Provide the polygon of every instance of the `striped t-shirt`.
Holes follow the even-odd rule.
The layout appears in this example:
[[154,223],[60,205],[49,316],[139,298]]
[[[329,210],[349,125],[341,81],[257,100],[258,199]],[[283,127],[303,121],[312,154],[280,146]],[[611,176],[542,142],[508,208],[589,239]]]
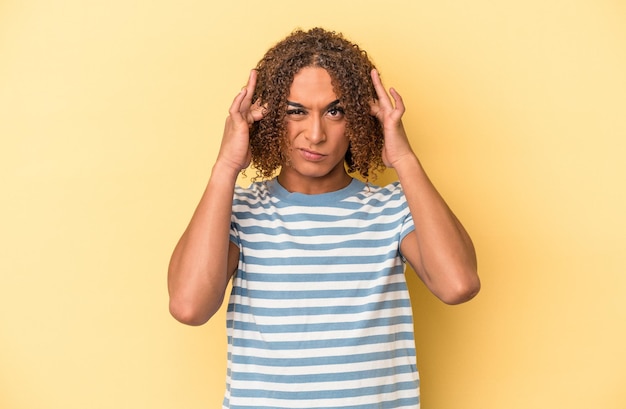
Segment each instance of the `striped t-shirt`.
[[231,240],[240,247],[239,266],[234,276],[227,314],[228,356],[227,386],[222,408],[274,409],[317,408],[367,409],[419,408],[419,379],[416,363],[411,304],[404,275],[405,266],[399,250],[401,240],[415,227],[399,182],[380,188],[354,179],[345,189],[318,195],[290,193],[274,180],[254,183],[247,189],[237,187],[235,191],[231,224]]

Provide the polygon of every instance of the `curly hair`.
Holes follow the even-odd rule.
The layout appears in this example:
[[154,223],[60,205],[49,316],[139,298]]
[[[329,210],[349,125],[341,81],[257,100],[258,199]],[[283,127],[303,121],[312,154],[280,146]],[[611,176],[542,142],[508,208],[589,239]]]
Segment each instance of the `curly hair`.
[[312,66],[323,68],[329,73],[334,91],[345,110],[346,126],[346,135],[349,140],[349,148],[345,157],[346,168],[349,173],[357,172],[367,180],[371,173],[384,169],[382,158],[383,134],[381,125],[377,119],[370,114],[370,102],[377,98],[370,74],[375,67],[368,57],[366,52],[357,45],[344,38],[342,34],[318,28],[314,28],[308,31],[296,30],[268,50],[257,65],[257,82],[253,100],[261,102],[265,106],[264,118],[253,124],[250,133],[250,141],[253,167],[257,169],[257,177],[270,178],[284,163],[283,159],[288,148],[287,144],[285,119],[288,94],[295,75],[303,68]]

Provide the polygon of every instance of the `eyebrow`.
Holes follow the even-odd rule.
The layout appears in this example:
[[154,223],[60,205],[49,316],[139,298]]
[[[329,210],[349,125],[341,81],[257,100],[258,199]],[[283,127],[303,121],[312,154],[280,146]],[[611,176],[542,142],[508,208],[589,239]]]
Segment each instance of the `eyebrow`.
[[[300,104],[301,103],[294,102],[287,100],[287,104],[290,106],[292,106],[298,108],[305,108],[304,105]],[[325,108],[327,110],[341,103],[339,99],[336,99],[336,100],[328,104]]]

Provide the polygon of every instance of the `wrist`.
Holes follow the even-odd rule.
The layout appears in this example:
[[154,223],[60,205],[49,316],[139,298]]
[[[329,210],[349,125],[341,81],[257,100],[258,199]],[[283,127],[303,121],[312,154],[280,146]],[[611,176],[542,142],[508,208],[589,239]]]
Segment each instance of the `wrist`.
[[234,184],[239,175],[241,170],[238,166],[234,166],[233,164],[223,160],[218,159],[214,164],[212,168],[211,174],[212,178],[214,175],[225,181],[232,181]]
[[398,174],[414,174],[416,169],[420,169],[421,165],[416,155],[411,151],[403,155],[393,162],[392,166]]

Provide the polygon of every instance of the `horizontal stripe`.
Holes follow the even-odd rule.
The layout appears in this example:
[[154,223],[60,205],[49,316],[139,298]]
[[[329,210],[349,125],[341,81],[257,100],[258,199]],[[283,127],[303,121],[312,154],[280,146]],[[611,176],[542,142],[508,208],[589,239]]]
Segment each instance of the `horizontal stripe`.
[[[328,399],[347,398],[371,395],[377,395],[383,393],[388,393],[401,390],[412,390],[416,388],[416,382],[399,382],[389,385],[381,385],[373,387],[355,388],[351,389],[331,390],[303,391],[272,391],[272,397],[276,399],[291,400],[307,400]],[[249,397],[253,398],[266,396],[267,392],[264,390],[244,389],[246,390],[231,389],[231,397],[241,396],[242,397]]]
[[[373,278],[372,272],[365,272],[361,271],[353,272],[342,272],[338,273],[332,272],[318,272],[312,273],[295,271],[292,273],[267,273],[245,272],[245,279],[247,283],[267,283],[275,285],[283,283],[290,284],[305,284],[309,285],[315,283],[326,286],[330,283],[337,285],[340,283],[345,283],[354,287],[355,284]],[[397,266],[397,268],[391,271],[389,275],[378,278],[380,279],[384,278],[389,279],[390,276],[396,275],[403,276],[404,272],[404,266]]]
[[289,266],[297,266],[310,265],[325,266],[339,264],[352,264],[359,263],[360,265],[375,264],[382,264],[389,267],[389,254],[393,255],[392,259],[398,255],[398,248],[393,245],[384,247],[355,249],[346,249],[332,248],[321,250],[314,248],[303,250],[298,250],[297,257],[294,253],[295,249],[267,250],[262,246],[258,249],[247,250],[241,258],[243,263],[247,266],[251,265],[278,266],[282,265]]
[[308,323],[284,325],[286,324],[268,325],[260,325],[256,323],[248,322],[235,321],[233,328],[237,330],[254,331],[258,331],[265,334],[276,333],[305,333],[316,332],[339,331],[346,331],[384,326],[388,327],[393,325],[402,324],[412,324],[412,316],[397,316],[390,317],[351,322],[321,323],[315,324]]
[[326,314],[304,314],[300,315],[286,314],[291,312],[291,308],[282,308],[286,315],[263,315],[241,312],[237,314],[227,313],[229,320],[227,328],[233,328],[233,323],[238,322],[261,324],[270,324],[280,322],[286,325],[301,323],[305,322],[311,324],[327,324],[344,323],[361,322],[369,320],[386,319],[407,316],[412,317],[412,310],[409,302],[401,298],[398,301],[404,305],[395,306],[391,305],[385,308],[377,310],[369,310],[369,309],[351,314],[335,314],[332,309]]
[[420,401],[419,397],[411,396],[404,398],[400,398],[389,400],[384,400],[380,397],[377,399],[373,399],[369,402],[359,403],[355,404],[355,398],[349,398],[345,400],[335,399],[328,401],[304,402],[300,403],[291,401],[285,402],[280,402],[273,400],[267,400],[260,401],[259,398],[242,400],[241,398],[236,398],[237,404],[231,404],[228,398],[224,400],[226,407],[233,409],[329,409],[415,409],[419,407]]
[[306,291],[308,290],[286,292],[280,291],[260,291],[237,287],[232,289],[232,294],[257,299],[278,299],[282,300],[299,299],[309,299],[336,298],[340,297],[345,298],[359,298],[371,295],[389,293],[397,291],[406,291],[406,284],[402,283],[392,283],[384,285],[369,288],[358,288],[343,290],[335,290],[331,289]]
[[[230,350],[233,354],[242,355],[248,354],[252,356],[272,358],[272,355],[287,359],[303,357],[304,351],[300,355],[298,347],[305,349],[307,357],[337,356],[341,354],[351,354],[356,351],[352,348],[359,347],[358,353],[375,352],[391,349],[412,347],[413,338],[403,334],[413,333],[413,326],[409,324],[397,324],[386,330],[382,327],[374,327],[368,330],[354,329],[334,333],[329,331],[305,332],[276,332],[262,333],[257,331],[235,330],[227,336],[232,341]],[[240,338],[246,338],[240,341],[235,340]]]
[[276,365],[267,360],[278,357],[277,352],[259,349],[230,347],[228,355],[230,360],[233,356],[244,357],[250,357],[256,360],[254,364],[247,362],[231,362],[229,368],[234,370],[234,374],[247,372],[252,373],[303,375],[336,372],[364,371],[380,368],[389,368],[406,365],[416,366],[415,348],[413,340],[407,339],[388,344],[376,344],[359,346],[357,351],[354,347],[348,347],[329,349],[311,349],[306,351],[307,358],[323,360],[331,363],[327,365],[296,365],[295,359],[302,359],[301,353],[297,351],[280,351],[280,359],[293,363],[287,368]]
[[[287,326],[305,324],[322,326],[320,325],[337,326],[344,325],[342,333],[346,333],[346,331],[359,329],[363,322],[371,323],[374,320],[401,320],[403,324],[412,324],[412,311],[410,307],[370,311],[354,314],[312,316],[291,316],[289,317],[261,316],[250,314],[241,314],[229,320],[227,327],[229,329],[239,329],[250,323],[252,329],[254,325],[282,325]],[[376,326],[370,328],[373,332]]]
[[287,265],[274,265],[270,267],[259,264],[248,265],[241,260],[239,268],[245,268],[245,271],[237,270],[235,276],[235,280],[239,277],[243,276],[247,273],[291,274],[295,275],[300,274],[335,274],[368,273],[373,277],[384,275],[390,268],[395,272],[404,271],[405,266],[399,258],[395,258],[392,260],[384,260],[378,263],[370,263],[366,264],[362,263],[354,264],[328,264],[323,266],[323,268],[313,265],[300,265],[296,267]]
[[[276,351],[281,350],[301,350],[322,348],[355,347],[370,344],[388,343],[400,339],[413,340],[413,331],[397,333],[369,336],[364,336],[353,338],[326,339],[318,340],[285,341],[273,342],[269,344],[262,341],[249,339],[232,339],[232,345],[236,347],[238,346],[252,348],[263,348]],[[302,360],[306,361],[307,357]]]
[[[275,250],[294,251],[345,251],[364,253],[373,249],[379,251],[380,247],[398,248],[398,237],[396,233],[389,237],[379,237],[372,239],[370,234],[361,238],[351,236],[350,241],[340,236],[324,237],[324,242],[320,243],[311,243],[311,240],[307,238],[298,238],[295,241],[292,236],[281,235],[270,237],[263,235],[241,235],[240,242],[241,246],[246,250],[244,254],[255,255],[254,251],[258,250],[265,251]],[[272,257],[272,254],[265,254],[265,257]]]
[[237,214],[238,219],[244,221],[249,219],[264,225],[268,225],[268,222],[279,222],[287,224],[295,224],[303,222],[311,223],[312,225],[319,224],[326,224],[338,222],[344,222],[350,219],[363,222],[370,220],[384,220],[388,218],[392,220],[398,217],[399,212],[404,206],[403,200],[385,201],[385,207],[379,207],[375,204],[370,204],[367,206],[359,206],[355,210],[339,211],[337,207],[319,208],[303,207],[299,209],[292,207],[290,212],[268,212],[267,210],[273,208],[275,204],[267,206],[255,208],[249,206],[245,204],[238,205],[235,202],[234,210]]
[[[356,263],[365,264],[372,264],[381,263],[389,259],[388,254],[377,254],[369,256],[365,256],[361,255],[357,256],[348,255],[331,257],[317,256],[296,256],[274,257],[270,258],[245,256],[245,261],[246,265],[261,265],[265,266],[269,264],[273,266],[293,266],[312,265],[321,266],[341,264],[352,264]],[[397,254],[394,250],[394,255]]]
[[252,190],[248,190],[237,187],[235,190],[235,197],[233,201],[233,206],[236,210],[241,206],[251,209],[261,209],[269,207],[274,207],[281,210],[281,214],[314,213],[320,213],[331,209],[334,211],[352,211],[370,208],[379,209],[389,205],[404,201],[404,197],[403,192],[396,187],[392,190],[383,190],[378,192],[378,194],[364,195],[357,195],[354,197],[346,197],[341,200],[320,203],[315,200],[311,200],[304,203],[289,203],[268,195],[264,189],[259,189],[258,185],[254,185]]
[[237,373],[232,379],[249,382],[258,382],[258,385],[249,383],[250,387],[258,388],[264,384],[302,384],[301,388],[318,388],[320,385],[310,385],[314,383],[355,381],[356,380],[365,382],[369,379],[395,375],[413,374],[415,368],[411,365],[399,365],[392,368],[389,367],[362,371],[338,372],[329,372],[314,374],[293,375],[258,373]]
[[[268,308],[260,307],[254,307],[254,315],[261,317],[287,317],[310,316],[335,315],[351,315],[369,311],[378,311],[386,309],[405,307],[411,307],[410,299],[403,298],[401,299],[391,299],[358,305],[351,305],[329,306],[323,305],[319,306],[295,308],[291,307],[280,309],[280,310],[275,307]],[[232,313],[236,307],[239,314],[252,314],[252,308],[248,305],[235,305],[230,303],[227,308],[227,312]]]
[[398,227],[398,221],[393,221],[389,222],[379,222],[368,225],[355,225],[345,224],[342,226],[337,226],[313,227],[305,223],[299,228],[282,224],[278,224],[270,227],[256,224],[241,228],[239,233],[243,235],[262,234],[272,236],[286,234],[292,237],[313,237],[318,238],[326,236],[348,237],[352,235],[362,234],[371,236],[372,231],[383,232],[393,230],[394,227]]
[[[372,362],[387,360],[403,356],[410,358],[415,354],[415,349],[409,348],[391,351],[384,351],[373,353],[323,357],[300,359],[290,359],[276,358],[280,362],[275,362],[271,359],[263,359],[255,357],[240,356],[236,355],[232,357],[234,372],[233,378],[238,378],[237,373],[244,373],[236,371],[240,365],[245,365],[255,370],[249,372],[266,372],[266,368],[280,368],[283,374],[287,373],[291,375],[303,374],[310,373],[302,368],[317,367],[325,371],[344,372],[350,370],[353,364],[363,364],[374,366]],[[404,361],[413,364],[411,361]],[[292,370],[297,373],[292,374]]]

